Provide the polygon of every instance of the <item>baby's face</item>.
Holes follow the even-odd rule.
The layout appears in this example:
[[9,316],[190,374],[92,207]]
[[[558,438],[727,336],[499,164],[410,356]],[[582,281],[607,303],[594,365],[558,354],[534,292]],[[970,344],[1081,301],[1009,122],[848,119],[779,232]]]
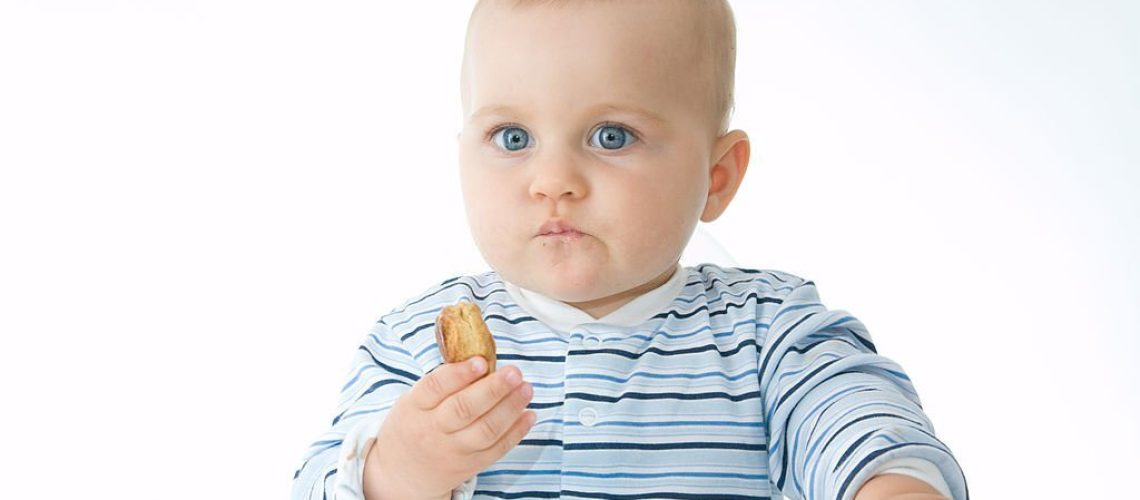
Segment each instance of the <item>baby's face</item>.
[[[476,245],[491,267],[508,281],[568,303],[595,301],[664,280],[677,262],[706,206],[718,117],[713,117],[711,76],[704,55],[686,43],[685,2],[584,2],[561,6],[512,7],[489,4],[473,20],[466,59],[464,98],[464,127],[459,138],[460,175],[468,219]],[[579,233],[543,236],[543,225],[559,218]]]

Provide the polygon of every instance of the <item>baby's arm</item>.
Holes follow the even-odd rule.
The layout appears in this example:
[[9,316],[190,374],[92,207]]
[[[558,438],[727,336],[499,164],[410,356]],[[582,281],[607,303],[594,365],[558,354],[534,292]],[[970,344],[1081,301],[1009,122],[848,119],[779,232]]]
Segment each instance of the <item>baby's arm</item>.
[[335,499],[339,500],[436,498],[441,499],[468,499],[473,497],[477,472],[494,463],[523,439],[534,421],[534,413],[526,409],[533,391],[517,367],[509,366],[483,377],[489,367],[484,359],[440,365],[426,374],[396,335],[383,323],[377,323],[359,348],[330,431],[313,445],[295,476],[292,499],[297,500]]
[[291,498],[297,500],[333,498],[342,499],[364,499],[362,488],[364,460],[384,419],[391,409],[395,401],[423,376],[422,370],[385,323],[377,322],[356,352],[336,409],[332,425],[308,450],[301,466],[295,473]]
[[455,489],[467,482],[474,481],[477,474],[500,459],[524,438],[533,422],[534,413],[526,411],[533,389],[523,381],[521,371],[515,366],[508,366],[484,377],[489,364],[480,356],[464,361],[441,365],[426,375],[396,401],[379,432],[365,464],[364,489],[368,500],[448,500],[457,496]]
[[947,499],[932,486],[922,481],[906,475],[896,474],[882,474],[873,477],[863,485],[855,495],[855,500],[944,500]]
[[796,280],[770,320],[770,325],[762,340],[759,365],[761,390],[768,433],[769,467],[772,481],[785,497],[807,499],[825,498],[850,500],[875,478],[866,495],[874,495],[883,484],[889,493],[902,480],[901,492],[915,485],[902,474],[888,474],[889,465],[903,459],[926,464],[933,475],[925,480],[909,477],[923,486],[945,483],[949,497],[960,500],[968,498],[964,475],[949,449],[935,437],[933,428],[908,377],[896,363],[878,354],[863,323],[843,311],[830,311],[821,304],[813,282]]

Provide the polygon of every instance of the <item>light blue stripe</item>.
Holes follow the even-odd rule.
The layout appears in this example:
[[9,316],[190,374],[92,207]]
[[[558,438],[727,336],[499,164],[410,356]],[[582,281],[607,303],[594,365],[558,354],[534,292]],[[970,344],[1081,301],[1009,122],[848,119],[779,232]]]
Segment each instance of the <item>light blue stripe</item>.
[[525,340],[512,338],[500,335],[491,335],[498,342],[507,342],[525,345],[549,342],[553,342],[561,344],[566,344],[569,342],[565,339],[554,337],[546,337],[535,339]]
[[374,341],[381,348],[399,353],[405,356],[411,356],[410,352],[406,351],[402,347],[389,345],[389,344],[383,341],[374,333],[369,335]]
[[563,471],[562,475],[569,476],[599,478],[604,478],[608,479],[617,478],[645,479],[660,478],[685,477],[716,478],[748,479],[753,480],[767,480],[769,475],[763,474],[727,473],[715,472],[683,472],[679,471],[673,472],[651,473],[625,473],[621,472],[607,473],[594,473],[582,471]]
[[[761,422],[708,421],[674,421],[652,422],[620,421],[605,420],[593,424],[593,426],[614,426],[637,427],[664,427],[687,426],[717,426],[740,427],[749,427],[762,428],[766,426]],[[565,424],[568,426],[584,426],[580,422],[572,421]]]
[[355,383],[363,372],[369,369],[379,369],[378,365],[370,364],[366,364],[361,367],[351,379],[341,389],[342,393]]
[[529,382],[533,387],[548,388],[560,388],[564,387],[564,382],[552,383]]
[[[704,326],[694,331],[680,334],[674,334],[659,330],[654,331],[651,335],[631,335],[618,338],[604,338],[605,341],[615,340],[620,341],[630,339],[636,339],[648,341],[657,336],[673,339],[679,339],[694,336],[712,330],[710,326]],[[713,334],[713,338],[733,335],[740,326],[751,324],[759,326],[769,326],[754,320],[745,320],[733,324],[730,330]],[[576,332],[570,335],[570,338],[585,338],[584,334]]]
[[[404,325],[418,318],[439,313],[443,308],[451,304],[444,304],[429,310],[420,311],[397,323],[392,324],[391,327],[394,331],[399,327]],[[493,306],[499,307],[505,311],[522,308],[516,304],[501,302],[487,302],[483,304],[482,309],[486,311],[489,310]]]
[[501,470],[486,471],[478,474],[479,477],[489,477],[503,475],[519,475],[523,476],[540,475],[556,475],[608,479],[619,478],[644,479],[682,477],[717,478],[745,479],[754,480],[767,480],[769,475],[761,474],[728,473],[716,472],[684,472],[680,471],[656,473],[626,473],[622,472],[606,473],[598,473],[582,471],[565,471],[554,469],[537,469],[533,470],[519,469],[505,469]]
[[816,303],[810,303],[806,304],[802,304],[780,308],[776,315],[772,320],[772,324],[775,324],[779,317],[786,313],[801,309],[813,307],[822,307],[822,304]]
[[662,374],[640,371],[632,373],[630,377],[624,379],[608,375],[594,374],[571,374],[567,375],[567,379],[595,379],[606,380],[619,383],[626,383],[636,377],[640,377],[660,379],[693,379],[711,377],[719,377],[724,378],[729,381],[733,381],[758,374],[758,369],[751,369],[736,375],[731,375],[721,372],[706,372],[694,374]]

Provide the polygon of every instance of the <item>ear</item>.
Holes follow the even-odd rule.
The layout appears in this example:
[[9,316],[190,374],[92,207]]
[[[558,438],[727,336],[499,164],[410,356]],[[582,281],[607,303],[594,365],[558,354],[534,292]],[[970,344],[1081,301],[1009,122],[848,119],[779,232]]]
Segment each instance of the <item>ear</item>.
[[732,130],[719,138],[713,146],[713,163],[709,169],[710,181],[706,203],[700,218],[701,222],[711,222],[721,215],[735,195],[744,177],[748,166],[750,155],[750,144],[747,134],[740,130]]

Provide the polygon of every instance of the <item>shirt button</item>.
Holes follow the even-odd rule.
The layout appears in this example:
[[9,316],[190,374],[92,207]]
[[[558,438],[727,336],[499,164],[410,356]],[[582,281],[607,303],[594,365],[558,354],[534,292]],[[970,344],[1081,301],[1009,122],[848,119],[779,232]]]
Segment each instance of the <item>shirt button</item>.
[[585,347],[597,347],[601,344],[601,340],[597,337],[592,336],[585,339]]
[[597,412],[592,408],[587,407],[581,410],[578,415],[581,424],[588,427],[592,427],[596,423],[597,419]]

